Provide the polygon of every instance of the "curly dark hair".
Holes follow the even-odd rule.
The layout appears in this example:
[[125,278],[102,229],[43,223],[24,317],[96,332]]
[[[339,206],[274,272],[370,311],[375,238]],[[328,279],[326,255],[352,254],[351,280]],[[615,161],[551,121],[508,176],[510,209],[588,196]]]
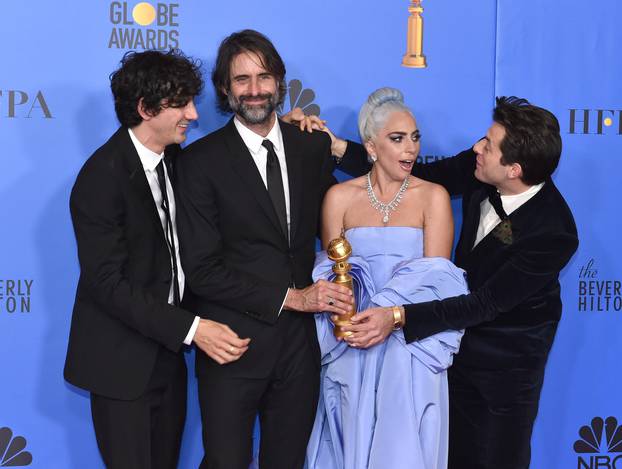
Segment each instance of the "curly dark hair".
[[201,62],[186,56],[179,49],[172,49],[167,52],[152,50],[141,52],[130,51],[125,54],[120,63],[120,67],[110,75],[111,86],[117,117],[121,124],[130,128],[140,124],[142,119],[137,110],[138,103],[142,97],[145,111],[155,116],[165,107],[183,107],[192,99],[200,93],[203,87],[203,81],[200,69]]
[[227,96],[222,90],[230,90],[230,67],[233,60],[238,54],[245,52],[252,52],[258,56],[265,70],[274,75],[279,85],[279,98],[277,107],[283,103],[286,93],[285,75],[286,71],[285,64],[271,41],[264,35],[254,30],[246,29],[232,34],[224,39],[219,46],[217,57],[212,73],[212,81],[216,92],[218,109],[225,114],[232,113]]
[[562,147],[559,122],[555,116],[548,110],[532,105],[525,99],[513,96],[507,97],[496,98],[496,106],[493,112],[493,120],[504,127],[506,133],[500,145],[502,155],[500,164],[507,165],[515,163],[521,164],[522,172],[521,180],[526,184],[531,185],[539,184],[551,176],[559,163]]

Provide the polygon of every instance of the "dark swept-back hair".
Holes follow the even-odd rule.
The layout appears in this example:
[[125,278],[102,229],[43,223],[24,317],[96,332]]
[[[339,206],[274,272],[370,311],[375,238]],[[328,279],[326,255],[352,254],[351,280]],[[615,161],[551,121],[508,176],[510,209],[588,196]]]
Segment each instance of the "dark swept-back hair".
[[278,105],[282,105],[286,91],[285,77],[286,71],[285,64],[271,41],[264,35],[254,30],[246,29],[232,34],[224,39],[220,44],[215,64],[212,73],[212,81],[216,92],[218,109],[224,113],[232,113],[227,96],[223,90],[229,90],[231,78],[230,73],[231,63],[239,53],[250,52],[257,55],[264,69],[275,77],[278,83],[279,98]]
[[139,125],[143,120],[137,110],[138,103],[142,97],[145,111],[155,116],[165,107],[182,107],[201,92],[203,85],[203,81],[200,70],[201,65],[200,61],[187,57],[179,49],[173,49],[167,52],[152,50],[141,52],[130,51],[125,54],[120,63],[120,67],[110,75],[111,88],[114,99],[115,109],[118,119],[123,126],[132,127]]
[[550,177],[558,165],[562,148],[559,123],[556,117],[548,110],[532,105],[525,99],[509,96],[511,97],[497,97],[496,106],[493,112],[493,120],[505,128],[505,136],[500,145],[502,155],[500,164],[507,165],[515,163],[521,164],[522,172],[521,181],[528,185],[538,184]]

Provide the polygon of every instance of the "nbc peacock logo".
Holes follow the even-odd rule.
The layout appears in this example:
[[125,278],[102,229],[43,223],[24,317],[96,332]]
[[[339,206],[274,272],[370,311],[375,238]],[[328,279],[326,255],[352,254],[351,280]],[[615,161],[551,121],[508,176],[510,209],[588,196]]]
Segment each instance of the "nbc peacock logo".
[[27,451],[23,451],[26,446],[26,439],[21,436],[14,437],[12,431],[8,427],[0,428],[0,467],[21,467],[30,465],[33,459],[31,453]]
[[594,469],[599,468],[618,469],[622,469],[622,428],[615,417],[610,416],[605,419],[598,417],[593,418],[590,425],[584,425],[579,430],[580,439],[576,440],[573,447],[575,452],[579,454],[577,469]]
[[320,107],[313,102],[315,99],[315,92],[309,88],[303,88],[302,82],[297,79],[291,79],[288,84],[287,89],[289,100],[289,108],[285,108],[285,103],[277,109],[278,114],[282,115],[292,110],[293,108],[298,107],[302,109],[305,115],[320,115]]

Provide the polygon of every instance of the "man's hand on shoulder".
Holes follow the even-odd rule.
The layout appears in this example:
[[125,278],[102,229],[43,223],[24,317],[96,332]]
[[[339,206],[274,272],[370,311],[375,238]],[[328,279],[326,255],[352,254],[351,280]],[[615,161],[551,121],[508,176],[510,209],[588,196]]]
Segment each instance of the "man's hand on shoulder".
[[343,157],[347,148],[347,141],[335,136],[332,132],[326,125],[326,121],[321,119],[317,116],[313,115],[306,116],[301,108],[296,107],[286,114],[281,117],[282,120],[288,123],[299,126],[300,130],[311,133],[315,130],[319,130],[328,134],[331,140],[331,153],[338,158]]
[[240,339],[238,335],[226,325],[213,321],[205,319],[201,319],[194,336],[193,341],[199,349],[200,349],[218,363],[222,365],[228,363],[238,360],[248,349],[250,338]]
[[315,115],[305,115],[302,109],[298,107],[295,107],[289,112],[281,117],[282,120],[290,124],[299,126],[300,130],[311,133],[315,130],[324,130],[326,122]]

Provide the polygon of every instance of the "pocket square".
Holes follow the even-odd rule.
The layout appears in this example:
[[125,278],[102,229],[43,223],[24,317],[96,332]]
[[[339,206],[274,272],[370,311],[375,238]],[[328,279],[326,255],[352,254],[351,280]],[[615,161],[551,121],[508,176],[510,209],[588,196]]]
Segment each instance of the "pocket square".
[[507,218],[501,222],[492,230],[492,235],[504,244],[509,245],[513,244],[513,239],[511,221]]

